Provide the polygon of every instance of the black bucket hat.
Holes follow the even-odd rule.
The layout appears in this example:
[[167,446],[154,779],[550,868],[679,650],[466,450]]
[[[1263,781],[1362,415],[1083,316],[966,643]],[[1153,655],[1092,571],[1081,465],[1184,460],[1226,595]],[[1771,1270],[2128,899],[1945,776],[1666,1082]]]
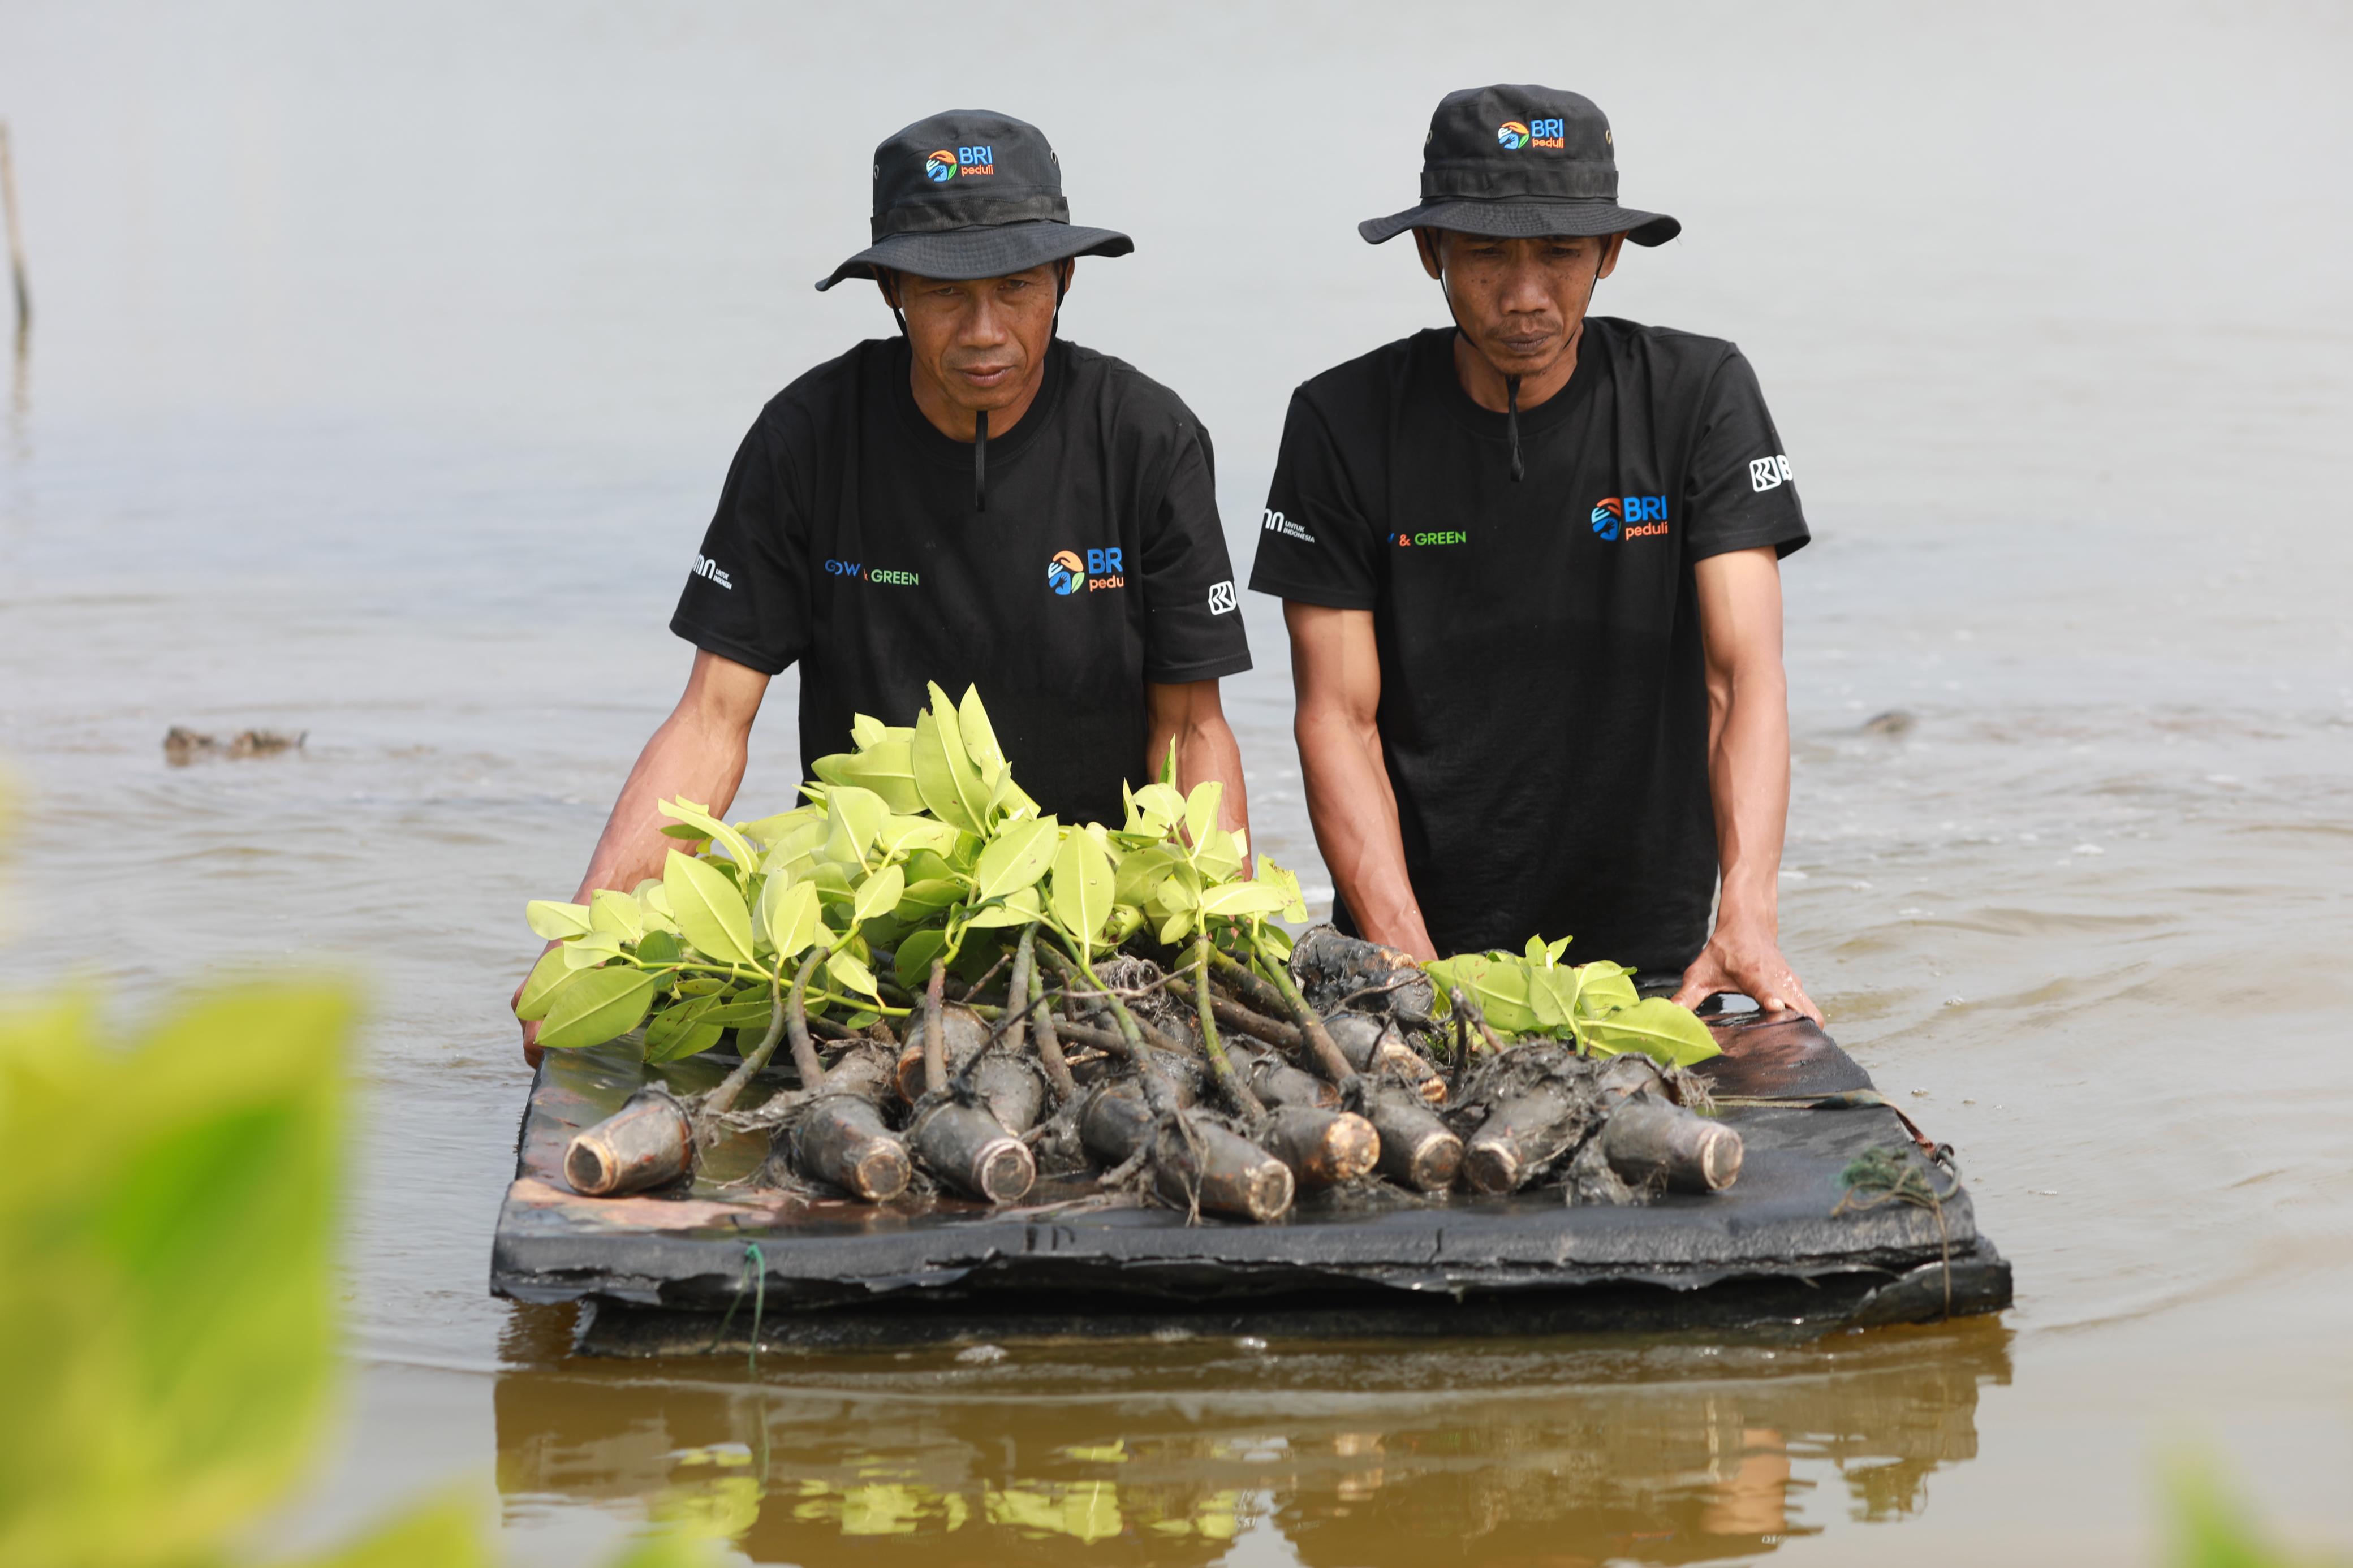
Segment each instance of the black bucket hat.
[[1366,242],[1378,245],[1411,228],[1424,226],[1499,237],[1604,235],[1623,232],[1636,244],[1654,247],[1676,237],[1682,225],[1672,216],[1620,206],[1612,137],[1607,118],[1596,104],[1579,94],[1533,85],[1498,85],[1451,92],[1434,112],[1426,142],[1419,205],[1357,226]]
[[846,260],[816,287],[821,291],[849,277],[874,278],[881,268],[949,281],[998,277],[1082,255],[1121,256],[1134,248],[1130,237],[1113,231],[1071,225],[1057,157],[1040,130],[1021,121],[985,110],[952,110],[909,125],[877,146],[873,168],[872,246]]

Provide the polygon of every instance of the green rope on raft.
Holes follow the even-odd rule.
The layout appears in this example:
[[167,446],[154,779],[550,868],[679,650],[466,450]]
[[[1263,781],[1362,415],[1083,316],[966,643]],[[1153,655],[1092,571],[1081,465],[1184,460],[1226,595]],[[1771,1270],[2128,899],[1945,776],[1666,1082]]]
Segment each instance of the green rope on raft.
[[1941,1203],[1959,1188],[1957,1179],[1943,1192],[1938,1192],[1925,1167],[1902,1148],[1880,1146],[1865,1150],[1844,1167],[1838,1179],[1843,1194],[1832,1211],[1833,1218],[1851,1211],[1862,1212],[1896,1203],[1930,1210],[1937,1220],[1943,1260],[1946,1317],[1952,1315],[1952,1281],[1948,1232]]
[[[747,1354],[747,1373],[756,1376],[756,1352],[765,1310],[765,1258],[757,1243],[747,1243],[745,1247],[744,1271],[751,1276],[754,1302]],[[730,1325],[744,1292],[744,1284],[740,1279],[738,1286],[712,1342],[714,1351]]]

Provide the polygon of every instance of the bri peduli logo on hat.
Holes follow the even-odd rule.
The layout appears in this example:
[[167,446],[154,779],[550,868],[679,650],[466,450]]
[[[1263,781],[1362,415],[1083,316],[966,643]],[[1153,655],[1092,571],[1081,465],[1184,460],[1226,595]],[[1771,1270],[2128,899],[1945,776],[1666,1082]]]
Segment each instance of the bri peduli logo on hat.
[[966,177],[994,176],[994,146],[983,144],[960,147],[952,151],[944,149],[931,152],[925,160],[924,174],[933,183],[944,184],[960,176]]
[[1561,149],[1565,147],[1565,124],[1561,118],[1548,118],[1523,122],[1515,120],[1504,121],[1497,130],[1498,144],[1507,150],[1519,150],[1525,147]]

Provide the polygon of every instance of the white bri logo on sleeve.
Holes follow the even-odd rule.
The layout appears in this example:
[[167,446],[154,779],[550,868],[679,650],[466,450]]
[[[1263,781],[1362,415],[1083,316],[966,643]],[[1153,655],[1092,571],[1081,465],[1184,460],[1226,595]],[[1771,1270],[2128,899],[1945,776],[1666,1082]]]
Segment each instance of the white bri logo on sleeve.
[[1233,582],[1229,579],[1213,584],[1208,591],[1208,607],[1212,615],[1221,615],[1234,611],[1237,606],[1236,595]]
[[1790,463],[1786,455],[1777,455],[1750,460],[1749,468],[1753,491],[1763,492],[1792,481]]
[[732,590],[732,583],[727,574],[711,560],[698,553],[695,559],[693,574],[710,580],[722,589]]

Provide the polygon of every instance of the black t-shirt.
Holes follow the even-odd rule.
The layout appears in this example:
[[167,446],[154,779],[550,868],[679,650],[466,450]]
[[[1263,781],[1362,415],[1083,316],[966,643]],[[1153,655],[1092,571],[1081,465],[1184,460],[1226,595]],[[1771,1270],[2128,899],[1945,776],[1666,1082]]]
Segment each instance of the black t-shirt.
[[940,434],[914,404],[904,340],[871,340],[802,376],[768,403],[741,446],[671,626],[695,646],[772,675],[799,661],[802,764],[849,748],[854,714],[911,725],[934,680],[955,700],[976,683],[1018,782],[1044,810],[1070,821],[1122,821],[1121,784],[1147,777],[1145,686],[1233,675],[1250,664],[1215,501],[1210,437],[1178,397],[1123,362],[1058,340],[1050,347],[1041,391],[1019,422],[987,443],[984,510],[976,510],[975,446]]
[[1680,971],[1704,945],[1718,864],[1706,771],[1708,716],[1693,563],[1717,553],[1769,544],[1785,555],[1809,539],[1782,447],[1749,365],[1730,342],[1605,318],[1588,318],[1568,385],[1517,421],[1525,479],[1512,480],[1506,416],[1481,409],[1459,385],[1450,330],[1427,331],[1323,374],[1293,395],[1250,584],[1290,600],[1374,612],[1382,685],[1377,721],[1410,877],[1431,938],[1441,953],[1522,946],[1529,934],[1576,937],[1568,962],[1609,958],[1653,973]]

